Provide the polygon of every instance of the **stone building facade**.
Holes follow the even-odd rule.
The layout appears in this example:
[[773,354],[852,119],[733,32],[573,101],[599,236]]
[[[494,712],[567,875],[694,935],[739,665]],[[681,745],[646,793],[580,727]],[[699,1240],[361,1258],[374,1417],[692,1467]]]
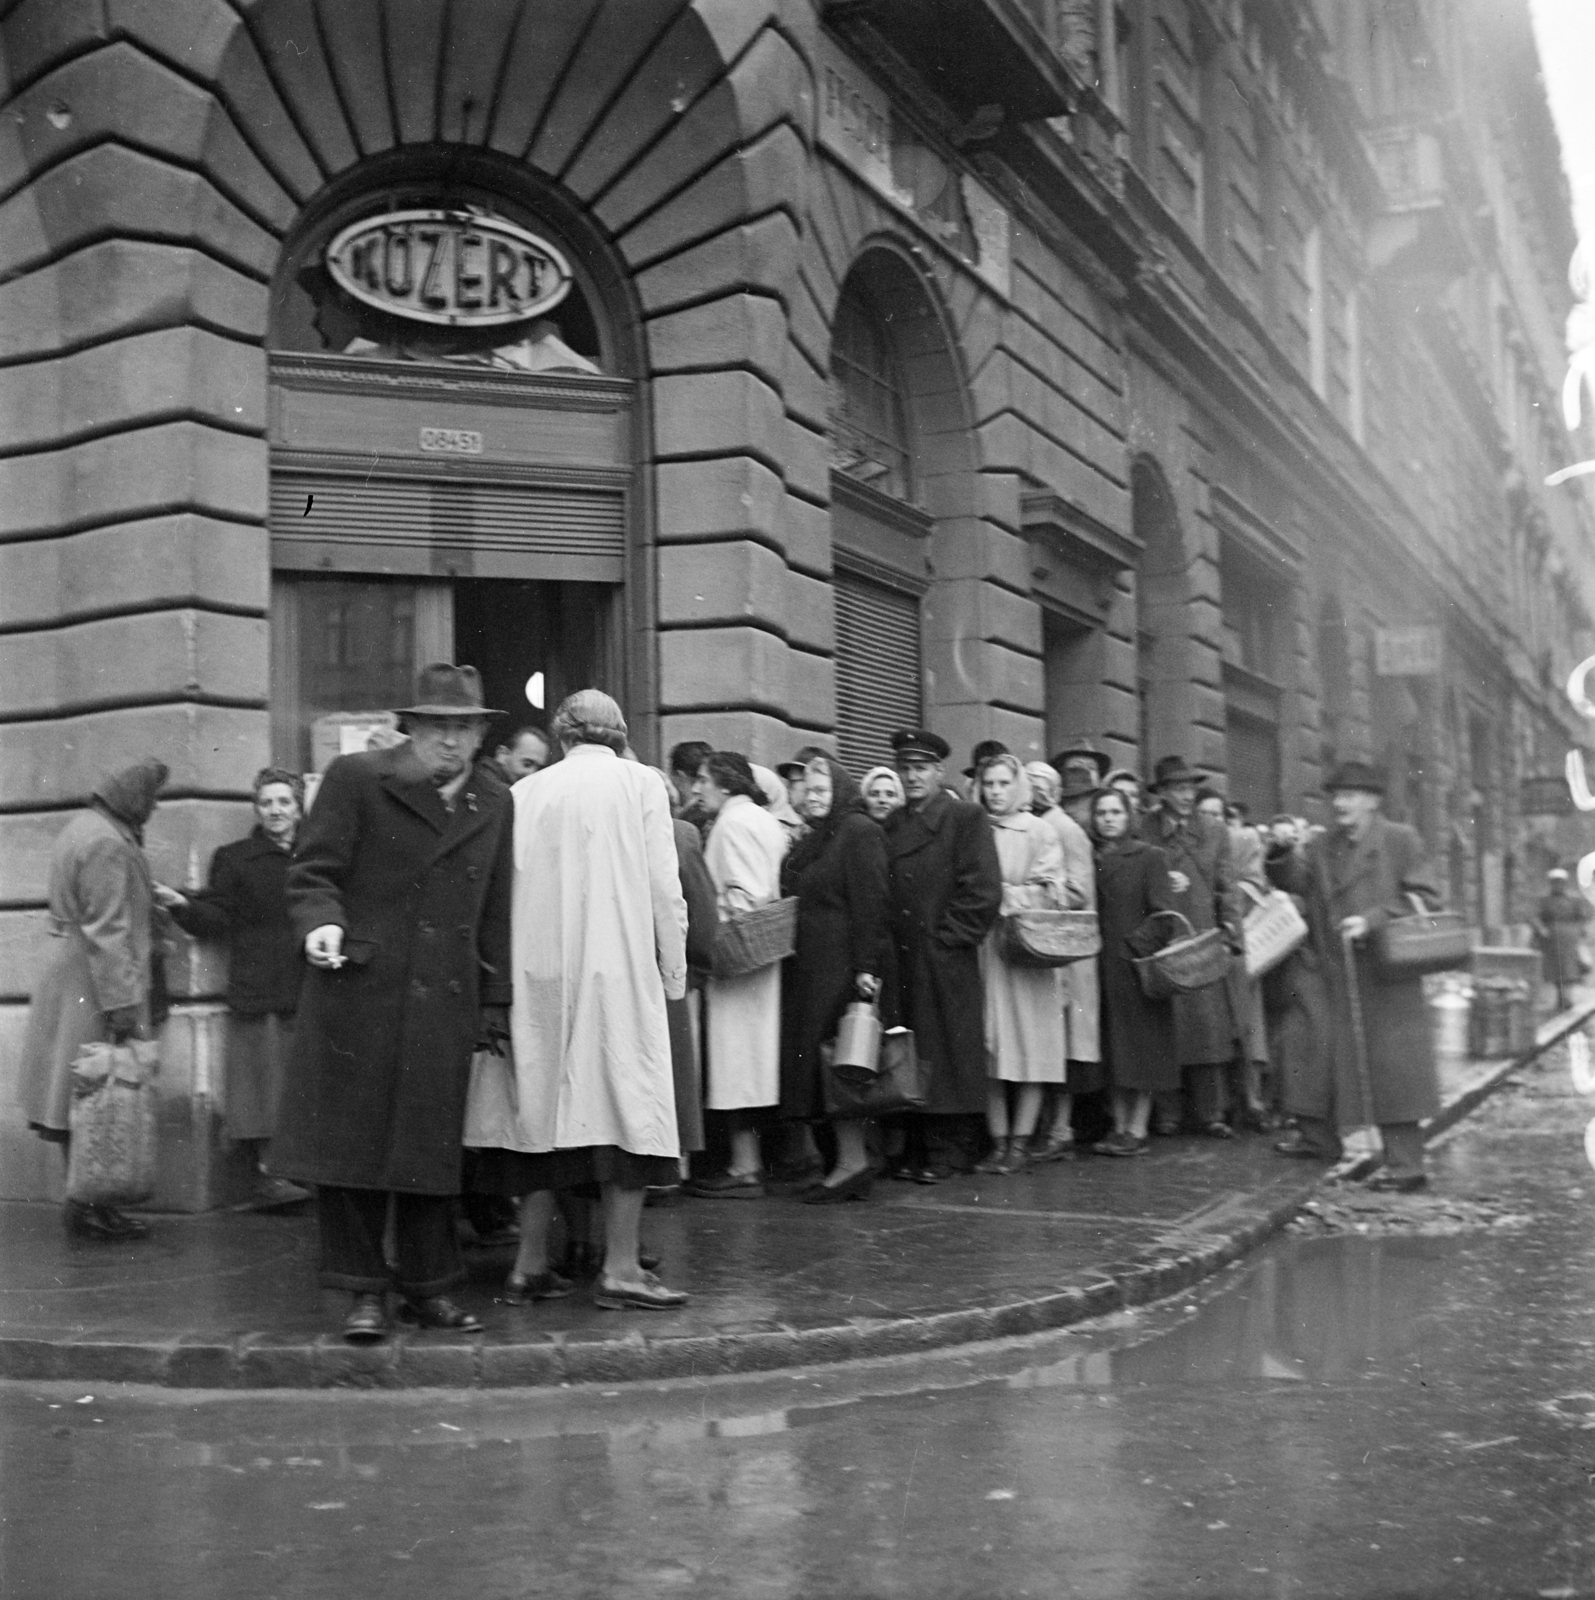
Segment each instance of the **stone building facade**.
[[[1538,487],[1575,450],[1555,420],[1571,224],[1523,0],[568,0],[17,0],[0,14],[0,418],[0,1099],[41,952],[49,843],[102,770],[153,752],[174,772],[148,844],[159,877],[198,883],[213,848],[246,829],[249,776],[268,759],[316,771],[402,696],[416,663],[449,655],[481,665],[493,704],[522,712],[593,680],[623,700],[646,759],[695,736],[771,761],[816,738],[858,767],[881,757],[888,728],[923,717],[961,749],[990,735],[1033,757],[1085,735],[1131,765],[1178,752],[1208,767],[1258,811],[1314,809],[1327,761],[1373,754],[1393,769],[1392,809],[1422,825],[1458,899],[1482,923],[1520,919],[1544,865],[1581,847],[1577,820],[1523,815],[1521,779],[1555,773],[1578,729],[1559,686],[1590,644],[1592,521],[1582,487]],[[165,1088],[169,1205],[214,1205],[238,1178],[216,1139],[214,1101],[225,1067],[214,956],[189,946],[173,954]],[[0,1194],[41,1195],[59,1179],[10,1109],[0,1124]]]

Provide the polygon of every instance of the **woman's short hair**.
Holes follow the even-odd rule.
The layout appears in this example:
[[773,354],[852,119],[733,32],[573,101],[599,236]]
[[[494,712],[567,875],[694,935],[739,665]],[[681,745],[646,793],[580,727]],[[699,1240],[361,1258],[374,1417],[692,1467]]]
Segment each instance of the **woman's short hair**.
[[628,735],[625,719],[617,702],[607,694],[594,688],[588,688],[569,695],[558,707],[552,722],[552,733],[563,748],[583,743],[604,746],[620,754],[626,747]]
[[1130,807],[1126,798],[1117,788],[1105,787],[1096,791],[1091,800],[1089,814],[1091,821],[1095,824],[1098,810],[1103,803],[1110,801],[1116,803],[1129,817]]
[[747,759],[738,752],[712,750],[705,759],[702,768],[720,789],[731,795],[744,794],[761,806],[766,804],[766,798]]
[[262,789],[274,785],[285,785],[290,788],[299,807],[303,811],[305,800],[305,785],[302,775],[279,767],[269,766],[261,769],[254,776],[251,787],[252,799],[258,802]]

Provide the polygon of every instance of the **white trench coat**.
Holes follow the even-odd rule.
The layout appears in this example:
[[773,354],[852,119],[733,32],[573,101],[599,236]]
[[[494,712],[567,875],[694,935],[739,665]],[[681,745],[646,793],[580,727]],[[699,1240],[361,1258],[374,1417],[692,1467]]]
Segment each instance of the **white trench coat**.
[[[729,980],[711,979],[705,988],[708,1029],[706,1107],[716,1110],[750,1109],[779,1103],[781,966],[776,964],[743,977]],[[704,858],[716,890],[720,920],[780,898],[780,866],[789,842],[785,828],[769,813],[745,795],[727,798],[708,836]]]
[[517,1105],[506,1112],[501,1129],[471,1126],[467,1143],[531,1152],[611,1144],[636,1155],[679,1155],[666,999],[685,995],[687,911],[681,888],[668,799],[660,775],[599,745],[574,746],[562,761],[515,784],[511,1029]]

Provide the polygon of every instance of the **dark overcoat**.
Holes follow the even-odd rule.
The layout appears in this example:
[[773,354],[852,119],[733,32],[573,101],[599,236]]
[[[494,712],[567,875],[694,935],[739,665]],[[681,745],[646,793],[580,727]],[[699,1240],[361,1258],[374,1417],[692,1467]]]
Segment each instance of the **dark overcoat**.
[[[1141,838],[1163,850],[1169,870],[1181,872],[1190,880],[1187,888],[1174,896],[1173,909],[1185,916],[1197,933],[1221,926],[1238,927],[1244,909],[1238,904],[1228,828],[1200,814],[1181,820],[1170,811],[1160,810],[1144,818]],[[1191,993],[1182,993],[1173,1000],[1178,1063],[1182,1066],[1227,1063],[1237,1055],[1237,1030],[1227,984],[1221,982]]]
[[[1329,1036],[1322,1093],[1312,1096],[1341,1127],[1421,1121],[1440,1108],[1432,1026],[1420,977],[1392,983],[1379,980],[1367,939],[1356,948],[1354,971],[1361,999],[1372,1101],[1369,1106],[1357,1069],[1350,994],[1339,925],[1347,916],[1365,916],[1372,931],[1412,909],[1408,896],[1415,893],[1433,908],[1441,899],[1417,832],[1376,814],[1359,842],[1338,828],[1312,841],[1303,857],[1286,856],[1269,863],[1270,877],[1306,902],[1312,952],[1324,981],[1329,1017]],[[1299,1106],[1298,1114],[1317,1114]]]
[[[686,947],[690,989],[701,989],[710,966],[718,919],[716,892],[704,859],[702,837],[695,825],[679,818],[672,822],[680,882],[688,913]],[[702,1003],[690,994],[679,999],[666,998],[678,1134],[683,1154],[705,1149],[702,1072],[692,1008]]]
[[817,854],[809,858],[800,841],[791,858],[795,871],[783,871],[782,891],[798,899],[795,949],[783,972],[783,1031],[780,1083],[780,1114],[793,1119],[818,1119],[826,1116],[819,1047],[834,1036],[845,1008],[858,998],[855,979],[864,972],[883,981],[879,1006],[884,1026],[895,1022],[891,909],[886,843],[882,828],[860,812],[842,817]]
[[171,912],[174,921],[193,937],[225,943],[228,949],[227,1004],[234,1013],[245,1016],[290,1015],[295,1011],[305,968],[301,939],[297,938],[289,917],[286,888],[291,853],[280,848],[257,826],[248,837],[217,849],[213,855],[206,889],[187,895],[188,904]]
[[[1281,1110],[1288,1117],[1330,1118],[1333,1106],[1330,1045],[1331,1025],[1323,962],[1310,939],[1262,977],[1261,986],[1268,1037],[1269,1060],[1275,1076]],[[1295,846],[1274,846],[1265,857],[1265,874],[1276,887],[1305,886],[1305,869],[1300,849]],[[1292,894],[1305,918],[1309,911],[1303,893]]]
[[1592,916],[1592,907],[1582,896],[1564,892],[1547,894],[1539,903],[1536,929],[1542,957],[1543,971],[1546,981],[1561,986],[1580,982],[1584,970],[1581,948],[1585,926]]
[[409,745],[338,758],[331,764],[300,834],[287,882],[290,915],[298,941],[327,923],[345,929],[341,970],[307,969],[270,1167],[275,1174],[315,1184],[442,1195],[458,1192],[464,1107],[481,1005],[509,1005],[513,806],[508,787],[483,764],[473,769],[449,812]]
[[1161,919],[1161,932],[1151,939],[1140,937],[1146,920],[1158,912],[1176,909],[1176,898],[1162,851],[1143,841],[1131,838],[1099,847],[1096,864],[1098,917],[1103,948],[1098,960],[1102,1049],[1109,1082],[1114,1089],[1144,1092],[1172,1091],[1180,1088],[1180,1064],[1176,1050],[1174,1010],[1170,1000],[1152,1000],[1144,994],[1131,958],[1146,955],[1168,940],[1171,929],[1168,919]]
[[982,1113],[987,1097],[983,985],[977,956],[980,944],[995,923],[1001,905],[1001,874],[991,828],[981,808],[940,792],[918,809],[899,810],[890,821],[887,839],[893,931],[898,960],[899,999],[903,1023],[915,1031],[917,1051],[929,1066],[926,1112],[938,1114]]

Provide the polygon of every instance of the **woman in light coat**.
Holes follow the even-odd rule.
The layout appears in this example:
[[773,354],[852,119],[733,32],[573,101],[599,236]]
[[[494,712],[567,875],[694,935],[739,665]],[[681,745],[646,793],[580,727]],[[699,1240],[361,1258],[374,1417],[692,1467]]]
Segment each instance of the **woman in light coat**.
[[[764,1194],[757,1114],[780,1100],[781,965],[775,964],[733,979],[712,978],[707,986],[707,1108],[734,1113],[730,1129],[731,1161],[726,1173],[693,1182],[691,1192],[706,1198],[757,1198]],[[739,753],[716,751],[705,762],[692,791],[697,802],[714,820],[705,848],[705,860],[716,889],[721,922],[780,898],[780,868],[790,840],[785,828],[763,808],[763,792],[748,762]]]
[[[153,964],[158,958],[157,918],[163,926],[166,914],[155,907],[151,873],[142,848],[143,831],[169,770],[158,760],[146,760],[104,779],[94,791],[89,807],[64,826],[52,847],[48,879],[49,933],[55,942],[33,996],[23,1041],[19,1075],[24,1112],[31,1127],[45,1139],[69,1147],[72,1062],[86,1043],[152,1037]],[[64,1208],[67,1230],[81,1237],[119,1241],[145,1236],[148,1225],[111,1207],[68,1202]]]
[[[1039,1116],[1045,1085],[1065,1083],[1066,1043],[1062,992],[1058,969],[1013,966],[999,953],[1000,921],[980,946],[989,1078],[987,1124],[995,1148],[975,1170],[1002,1175],[1020,1171],[1027,1162],[1027,1144]],[[978,772],[979,797],[993,830],[1002,879],[1001,916],[1029,909],[1065,909],[1069,902],[1061,844],[1051,826],[1031,813],[1029,782],[1017,757],[1004,753],[984,761]]]
[[515,784],[511,1034],[513,1094],[499,1080],[495,1100],[474,1080],[465,1143],[484,1148],[477,1179],[483,1191],[522,1195],[522,1246],[507,1287],[510,1300],[559,1298],[572,1287],[549,1268],[547,1241],[554,1191],[596,1181],[602,1187],[605,1221],[604,1265],[593,1298],[602,1309],[671,1309],[687,1299],[640,1266],[638,1233],[645,1188],[677,1181],[680,1153],[667,1001],[686,995],[688,910],[681,888],[667,787],[656,772],[620,758],[627,732],[619,707],[606,693],[584,689],[562,703],[551,727],[565,759]]

